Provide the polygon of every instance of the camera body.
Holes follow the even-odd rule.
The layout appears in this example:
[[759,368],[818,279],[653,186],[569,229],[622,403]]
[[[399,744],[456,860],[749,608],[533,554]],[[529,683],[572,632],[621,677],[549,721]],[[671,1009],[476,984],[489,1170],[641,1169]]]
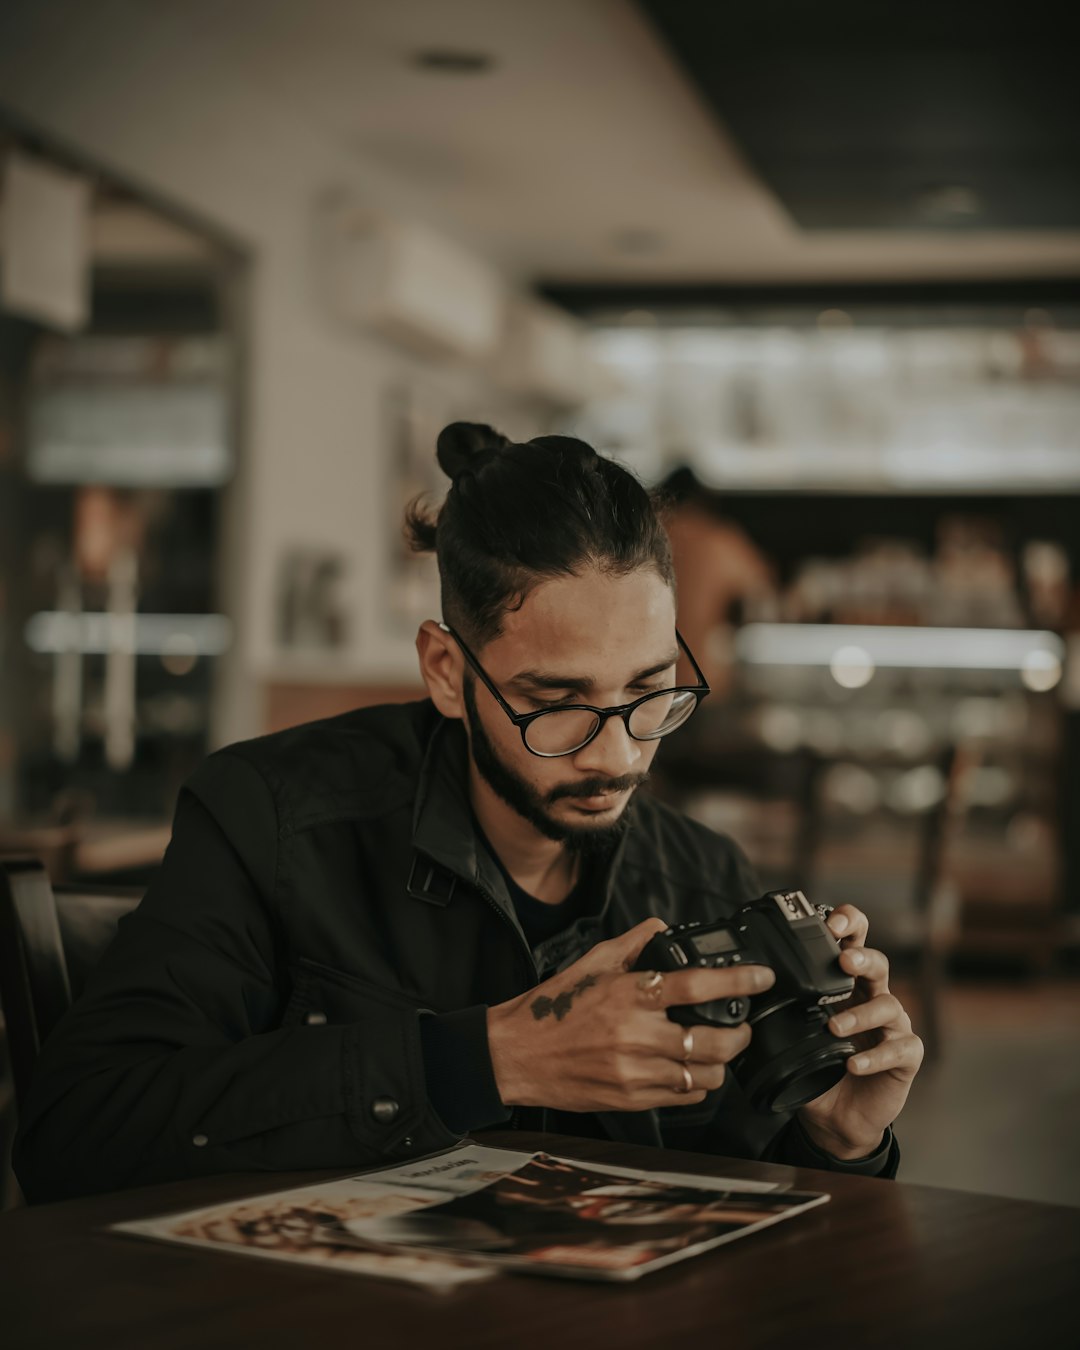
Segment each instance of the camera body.
[[635,969],[668,972],[697,967],[722,968],[750,964],[766,964],[775,971],[775,985],[760,995],[669,1007],[668,1018],[684,1025],[734,1026],[748,1020],[753,1030],[751,1045],[730,1066],[757,1110],[789,1111],[820,1095],[843,1076],[845,1060],[855,1051],[854,1043],[832,1036],[826,1025],[831,1005],[848,1000],[855,982],[839,965],[840,948],[824,921],[825,909],[814,906],[800,890],[773,891],[742,907],[729,919],[709,924],[693,923],[675,926],[654,937],[642,951]]

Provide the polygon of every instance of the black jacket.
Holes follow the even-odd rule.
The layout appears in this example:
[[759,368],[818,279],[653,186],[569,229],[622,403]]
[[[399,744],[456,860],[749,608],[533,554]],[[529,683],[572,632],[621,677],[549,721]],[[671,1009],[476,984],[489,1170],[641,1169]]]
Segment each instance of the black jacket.
[[[81,997],[44,1047],[16,1142],[15,1168],[28,1200],[36,1201],[222,1171],[363,1167],[445,1148],[457,1141],[430,1103],[419,1027],[423,1012],[438,1018],[441,1043],[459,1046],[459,1072],[491,1081],[484,1013],[535,984],[539,976],[498,868],[478,841],[466,794],[467,749],[460,723],[445,721],[426,702],[368,709],[230,747],[210,757],[182,790],[163,868],[136,911],[127,916]],[[656,913],[670,922],[724,915],[757,893],[751,870],[731,843],[639,792],[631,805],[632,823],[611,864],[602,905],[536,951],[544,970],[564,967],[594,944]],[[830,1163],[782,1116],[755,1114],[729,1076],[724,1088],[695,1109],[603,1115],[603,1126],[617,1139],[825,1166]],[[858,1170],[895,1172],[893,1141]],[[524,1112],[513,1124],[544,1125]]]

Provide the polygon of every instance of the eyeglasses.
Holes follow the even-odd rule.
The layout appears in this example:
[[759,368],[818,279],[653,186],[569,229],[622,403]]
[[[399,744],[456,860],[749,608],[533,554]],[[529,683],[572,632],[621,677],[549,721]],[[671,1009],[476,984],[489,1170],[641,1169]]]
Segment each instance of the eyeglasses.
[[694,686],[678,686],[651,692],[630,703],[604,708],[581,704],[562,705],[529,713],[515,712],[462,639],[449,625],[440,622],[440,627],[454,638],[467,661],[514,725],[519,729],[525,748],[536,756],[550,758],[572,754],[582,749],[596,737],[607,720],[612,717],[621,717],[629,735],[637,741],[652,741],[667,735],[686,722],[710,689],[699,666],[677,630],[676,641],[688,658],[699,683]]

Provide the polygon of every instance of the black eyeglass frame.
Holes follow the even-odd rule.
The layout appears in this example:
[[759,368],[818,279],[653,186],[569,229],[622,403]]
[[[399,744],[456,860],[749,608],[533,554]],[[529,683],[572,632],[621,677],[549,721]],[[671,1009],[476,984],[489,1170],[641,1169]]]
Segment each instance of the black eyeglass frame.
[[[441,622],[438,626],[453,637],[467,661],[513,724],[519,729],[525,750],[539,758],[558,758],[577,753],[596,738],[609,718],[617,716],[622,719],[628,735],[634,740],[645,742],[662,739],[668,732],[652,736],[636,736],[630,726],[630,716],[639,706],[665,695],[691,693],[697,695],[695,704],[683,720],[669,730],[674,731],[685,724],[694,714],[702,701],[711,691],[702,671],[688,646],[677,629],[675,635],[679,646],[689,660],[699,682],[696,686],[680,685],[652,691],[629,703],[604,708],[586,704],[568,704],[527,713],[515,712],[459,634],[448,624]],[[578,745],[568,750],[550,753],[536,750],[527,743],[527,727],[538,719],[552,714],[571,711],[587,711],[597,716],[599,720],[590,735]]]

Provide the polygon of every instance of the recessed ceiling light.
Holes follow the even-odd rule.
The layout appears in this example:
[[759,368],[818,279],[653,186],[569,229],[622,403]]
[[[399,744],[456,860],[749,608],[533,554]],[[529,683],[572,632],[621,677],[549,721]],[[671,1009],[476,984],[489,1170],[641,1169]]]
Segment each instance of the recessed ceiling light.
[[627,227],[616,231],[611,236],[613,246],[620,252],[631,254],[650,254],[662,251],[666,245],[665,236],[659,231],[646,227]]
[[930,187],[919,196],[918,205],[922,214],[927,218],[956,220],[976,217],[982,212],[983,204],[977,192],[963,184],[948,184]]
[[495,59],[490,53],[475,50],[448,48],[428,48],[413,53],[410,60],[413,65],[426,72],[460,75],[476,75],[488,73],[495,67]]

